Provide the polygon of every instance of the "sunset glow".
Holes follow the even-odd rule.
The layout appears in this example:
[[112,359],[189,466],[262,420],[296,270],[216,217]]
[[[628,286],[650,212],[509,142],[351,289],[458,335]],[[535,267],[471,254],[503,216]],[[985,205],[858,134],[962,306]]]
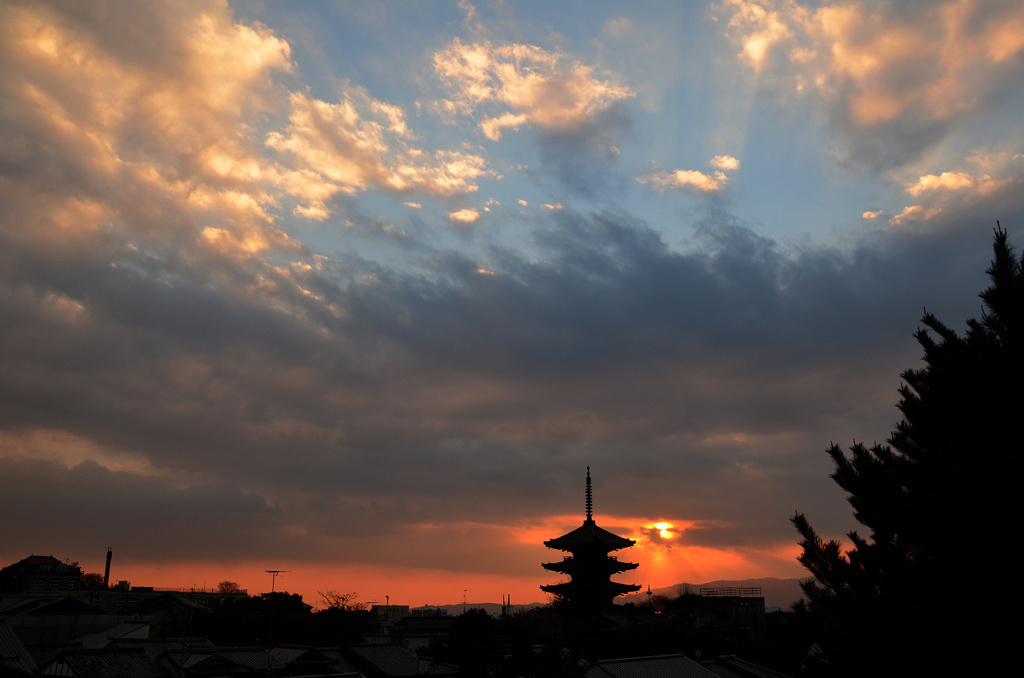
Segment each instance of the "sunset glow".
[[[292,560],[243,562],[205,561],[158,564],[128,561],[120,554],[115,554],[112,579],[138,584],[188,589],[214,588],[220,581],[229,580],[240,584],[252,594],[270,591],[272,577],[265,570],[282,570],[275,583],[276,590],[300,593],[309,604],[317,604],[322,590],[355,591],[362,602],[372,602],[389,595],[392,602],[415,606],[457,603],[461,600],[462,589],[469,589],[469,601],[491,602],[509,594],[517,604],[547,602],[548,596],[538,589],[540,584],[555,582],[557,577],[539,567],[542,562],[559,561],[564,554],[544,548],[542,542],[578,527],[580,520],[568,515],[548,519],[543,527],[535,525],[512,529],[499,525],[468,524],[456,525],[420,525],[416,529],[445,539],[453,533],[502,531],[516,544],[505,561],[509,572],[493,574],[463,570],[389,566],[385,564],[312,563]],[[685,582],[695,584],[718,579],[740,579],[761,577],[796,578],[804,576],[795,558],[799,551],[795,543],[783,543],[772,549],[711,548],[686,544],[671,522],[637,522],[634,531],[612,529],[637,541],[636,546],[615,553],[620,559],[640,564],[636,570],[619,576],[618,580],[658,589]],[[86,571],[103,571],[101,557],[81,562]],[[630,519],[596,517],[600,525],[625,525]],[[644,535],[653,533],[658,536],[657,542]]]

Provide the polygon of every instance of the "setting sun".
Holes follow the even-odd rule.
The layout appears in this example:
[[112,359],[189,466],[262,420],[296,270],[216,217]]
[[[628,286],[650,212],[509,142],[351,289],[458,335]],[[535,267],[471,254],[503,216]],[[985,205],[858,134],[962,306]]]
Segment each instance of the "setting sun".
[[659,533],[662,538],[667,540],[672,539],[676,536],[676,533],[672,532],[670,528],[674,527],[671,523],[665,522],[659,522],[654,524],[654,527],[659,530]]

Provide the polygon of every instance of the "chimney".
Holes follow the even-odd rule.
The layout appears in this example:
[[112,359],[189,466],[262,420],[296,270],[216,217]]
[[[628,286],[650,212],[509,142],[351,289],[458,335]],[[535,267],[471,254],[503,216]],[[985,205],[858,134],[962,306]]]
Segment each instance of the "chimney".
[[109,546],[106,557],[106,563],[103,584],[104,589],[108,588],[110,571],[110,567],[112,558],[112,550]]

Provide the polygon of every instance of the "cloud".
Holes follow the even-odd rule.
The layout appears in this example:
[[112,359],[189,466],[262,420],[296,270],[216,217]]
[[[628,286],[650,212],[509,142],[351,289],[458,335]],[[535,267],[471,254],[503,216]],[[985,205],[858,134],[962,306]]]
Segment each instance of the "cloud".
[[459,8],[465,15],[464,22],[468,25],[474,24],[478,19],[478,13],[475,6],[468,0],[459,0],[457,4]]
[[931,219],[941,213],[941,208],[937,207],[924,207],[920,205],[907,206],[900,214],[893,216],[890,220],[891,225],[898,226],[913,222],[926,221]]
[[397,192],[419,192],[440,196],[446,196],[477,191],[477,178],[493,174],[486,167],[483,157],[458,151],[436,151],[432,158],[407,143],[409,132],[400,109],[372,99],[358,88],[351,88],[346,98],[336,104],[312,99],[301,93],[292,93],[288,128],[285,133],[271,132],[267,138],[267,145],[294,158],[302,168],[315,176],[320,182],[284,182],[294,195],[310,201],[312,209],[323,209],[324,199],[337,192],[351,193],[370,188],[380,188]]
[[708,163],[712,166],[721,170],[738,170],[740,167],[740,161],[732,156],[726,155],[717,155]]
[[82,9],[36,5],[3,8],[4,60],[13,65],[0,80],[0,89],[8,103],[4,115],[4,162],[18,188],[11,192],[17,202],[52,205],[52,214],[87,201],[94,207],[77,217],[78,228],[114,223],[156,246],[172,230],[179,242],[220,256],[245,257],[274,250],[297,251],[302,245],[290,240],[279,225],[282,213],[322,222],[335,210],[331,200],[371,188],[444,197],[476,191],[478,178],[492,175],[481,156],[464,150],[430,150],[416,146],[403,110],[349,85],[338,103],[320,101],[303,92],[287,93],[278,78],[293,72],[290,45],[263,26],[237,23],[226,5],[152,3],[132,16],[140,32],[125,37],[108,28],[120,5],[101,2]]
[[457,39],[445,49],[434,54],[434,70],[451,91],[451,97],[443,102],[445,108],[463,115],[473,115],[484,112],[479,124],[485,136],[492,141],[500,140],[504,130],[529,125],[547,133],[574,134],[592,127],[601,113],[617,102],[632,97],[634,93],[628,88],[594,76],[592,67],[558,52],[548,51],[536,46],[519,44],[465,43]]
[[[6,543],[16,542],[38,552],[56,551],[83,554],[97,551],[97,543],[115,545],[116,554],[134,559],[170,562],[190,559],[197,543],[217,543],[236,558],[266,557],[276,552],[273,535],[288,542],[282,510],[257,495],[244,492],[224,482],[194,482],[184,487],[175,487],[158,476],[111,470],[89,460],[70,467],[57,462],[0,456],[0,513],[20,518],[9,522],[3,531]],[[40,492],[50,497],[45,503],[36,500]]]
[[764,67],[774,46],[793,36],[793,31],[789,24],[800,22],[805,12],[794,2],[787,0],[780,2],[761,2],[745,0],[726,0],[717,7],[730,15],[727,27],[727,34],[742,47],[739,57],[743,60],[756,72],[760,72]]
[[911,184],[907,186],[906,191],[911,195],[915,196],[927,191],[942,190],[954,190],[974,186],[974,179],[969,174],[962,172],[945,172],[938,176],[934,175],[929,175],[921,176],[915,184]]
[[944,172],[939,175],[923,175],[915,183],[907,185],[906,192],[913,196],[918,196],[923,193],[941,191],[954,191],[964,189],[974,189],[982,195],[989,193],[1008,183],[1011,179],[1005,179],[1000,181],[994,180],[990,175],[984,174],[976,178],[965,172]]
[[450,219],[458,224],[467,225],[476,222],[481,216],[478,210],[470,208],[464,208],[448,214]]
[[716,171],[712,174],[706,174],[697,170],[684,170],[680,169],[669,171],[659,168],[655,163],[645,173],[636,179],[637,183],[649,185],[656,191],[660,193],[671,190],[694,194],[707,194],[716,193],[724,189],[728,183],[729,179],[722,171]]
[[888,169],[915,159],[972,119],[999,104],[1000,93],[1019,78],[1024,40],[1024,7],[1011,0],[976,2],[970,0],[918,3],[873,3],[862,0],[811,7],[794,0],[728,0],[717,5],[714,12],[728,17],[726,33],[741,49],[740,58],[771,87],[789,86],[796,92],[815,95],[826,107],[829,125],[841,135],[843,159],[861,167]]
[[929,221],[944,210],[982,201],[1006,189],[1024,181],[1024,169],[1016,156],[1005,153],[991,154],[979,151],[969,157],[966,164],[986,169],[996,174],[998,178],[987,172],[977,174],[967,170],[944,171],[938,174],[921,174],[914,180],[904,184],[905,192],[919,201],[916,205],[909,206],[889,220],[892,225]]
[[132,14],[136,30],[126,34],[113,29],[122,5],[97,1],[87,7],[6,4],[1,10],[3,60],[12,66],[0,76],[0,94],[6,103],[2,120],[4,180],[0,184],[8,233],[22,233],[22,256],[40,256],[45,247],[77,249],[81,262],[105,261],[113,267],[122,255],[163,262],[180,256],[197,264],[221,256],[241,261],[270,249],[292,253],[304,249],[277,226],[282,183],[300,184],[307,178],[265,159],[257,130],[261,119],[272,118],[286,100],[275,78],[292,71],[290,46],[262,26],[236,23],[225,5],[152,3]]

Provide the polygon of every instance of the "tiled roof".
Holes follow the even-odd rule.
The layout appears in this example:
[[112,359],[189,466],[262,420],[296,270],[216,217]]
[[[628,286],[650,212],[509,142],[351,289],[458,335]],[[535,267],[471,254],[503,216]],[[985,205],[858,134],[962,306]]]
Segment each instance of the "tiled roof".
[[83,648],[104,648],[110,646],[112,642],[122,639],[133,638],[145,639],[149,637],[150,626],[149,622],[123,622],[104,631],[83,635],[80,640]]
[[714,674],[691,660],[682,655],[665,655],[661,656],[642,657],[622,659],[606,660],[599,662],[587,671],[586,678],[716,678]]
[[11,628],[4,620],[0,619],[0,675],[6,676],[10,672],[19,672],[30,674],[36,670],[36,664],[18,637]]
[[[283,664],[293,670],[300,667],[304,669],[321,666],[329,667],[335,672],[343,674],[357,674],[356,666],[336,648],[319,648],[304,646],[281,645],[271,649],[272,654]],[[303,673],[309,672],[303,669]]]
[[456,675],[458,671],[457,667],[448,664],[431,662],[429,665],[421,666],[421,659],[406,649],[396,645],[356,645],[350,647],[351,651],[379,671],[388,676],[407,676],[426,675],[443,676]]
[[63,595],[59,597],[22,596],[9,596],[9,604],[5,604],[2,609],[2,614],[9,616],[15,616],[27,614],[40,615],[103,615],[103,611],[89,604],[81,598]]
[[734,656],[721,656],[714,660],[702,663],[706,668],[720,678],[742,677],[747,678],[788,678],[787,675],[752,663]]
[[262,647],[250,647],[234,648],[214,647],[207,649],[194,649],[178,650],[171,648],[161,655],[177,666],[188,669],[201,665],[207,666],[220,665],[235,665],[251,670],[266,670],[283,668],[283,664],[266,649]]
[[65,650],[47,665],[52,666],[64,663],[70,667],[77,678],[164,678],[157,664],[139,649],[114,649],[86,650]]
[[57,566],[64,563],[51,555],[34,555],[34,554],[5,568],[4,569],[20,566],[39,565],[50,565]]
[[108,646],[124,648],[141,648],[150,657],[155,659],[164,652],[185,652],[186,654],[197,651],[202,652],[215,646],[207,638],[188,637],[190,638],[121,638],[111,642]]

